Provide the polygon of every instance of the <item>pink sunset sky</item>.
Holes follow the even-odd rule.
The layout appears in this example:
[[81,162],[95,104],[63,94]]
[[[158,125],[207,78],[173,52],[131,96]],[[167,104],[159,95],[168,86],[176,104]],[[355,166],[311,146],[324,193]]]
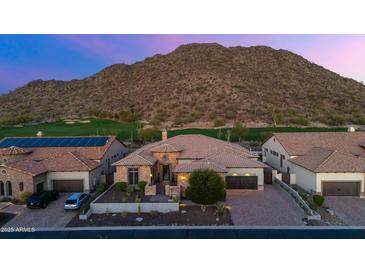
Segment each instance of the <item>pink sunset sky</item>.
[[246,46],[263,45],[272,47],[276,49],[284,49],[294,52],[315,63],[346,77],[352,78],[358,81],[365,81],[365,35],[0,35],[0,94],[14,89],[36,79],[41,79],[45,80],[54,79],[66,80],[83,78],[99,71],[105,67],[117,63],[124,63],[131,64],[157,54],[165,54],[173,50],[180,45],[190,43],[218,43],[228,47],[233,46]]

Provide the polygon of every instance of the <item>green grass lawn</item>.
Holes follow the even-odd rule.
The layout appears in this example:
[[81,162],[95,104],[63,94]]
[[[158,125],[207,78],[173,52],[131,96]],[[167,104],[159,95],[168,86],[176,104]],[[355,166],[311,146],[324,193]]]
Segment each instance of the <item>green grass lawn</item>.
[[[62,121],[53,123],[48,123],[37,125],[24,126],[20,128],[12,127],[4,127],[0,128],[0,138],[12,136],[16,137],[27,136],[36,136],[37,131],[43,131],[45,136],[76,136],[99,135],[117,135],[122,140],[126,140],[131,138],[132,135],[134,140],[137,135],[137,123],[125,123],[116,121],[99,119],[90,119],[91,122],[86,124],[79,123],[71,124],[66,124]],[[309,132],[332,131],[345,131],[348,129],[339,127],[335,128],[312,128],[282,127],[269,127],[265,128],[249,128],[244,138],[246,140],[255,141],[264,139],[269,136],[272,132]],[[168,134],[171,137],[181,134],[201,134],[216,138],[226,139],[226,135],[227,129],[200,129],[193,128],[189,129],[185,129],[169,131]]]

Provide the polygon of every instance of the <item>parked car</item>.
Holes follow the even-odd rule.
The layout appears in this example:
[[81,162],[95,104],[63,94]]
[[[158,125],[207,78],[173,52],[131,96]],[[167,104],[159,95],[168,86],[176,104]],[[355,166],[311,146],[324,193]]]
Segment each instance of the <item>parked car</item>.
[[46,208],[51,201],[58,199],[59,195],[60,194],[56,191],[44,191],[36,193],[35,193],[30,196],[27,201],[27,207],[30,208]]
[[90,197],[90,195],[86,193],[73,193],[73,194],[69,196],[65,202],[64,207],[65,210],[76,210],[80,208]]

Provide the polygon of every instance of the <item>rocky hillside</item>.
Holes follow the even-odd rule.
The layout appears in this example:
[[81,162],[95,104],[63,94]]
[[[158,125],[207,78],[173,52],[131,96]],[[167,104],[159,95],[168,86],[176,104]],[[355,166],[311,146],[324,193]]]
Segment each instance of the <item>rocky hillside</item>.
[[113,65],[86,79],[69,81],[34,81],[7,94],[0,97],[0,116],[3,122],[15,119],[19,121],[32,120],[54,119],[70,117],[93,116],[118,118],[127,120],[144,119],[156,124],[160,122],[170,122],[177,125],[187,124],[195,121],[206,122],[215,121],[216,125],[236,120],[247,122],[256,122],[305,125],[311,122],[322,122],[327,124],[356,123],[365,123],[364,109],[365,105],[365,86],[351,79],[345,78],[324,68],[310,62],[300,56],[285,50],[275,50],[265,46],[227,48],[217,44],[187,44],[179,47],[168,55],[156,55],[143,61],[131,65],[119,64]]

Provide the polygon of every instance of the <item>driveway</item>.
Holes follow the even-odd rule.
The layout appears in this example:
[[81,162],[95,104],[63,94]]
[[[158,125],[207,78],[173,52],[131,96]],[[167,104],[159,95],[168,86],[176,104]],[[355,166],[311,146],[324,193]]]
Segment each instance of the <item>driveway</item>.
[[353,226],[365,226],[365,199],[357,197],[325,197],[325,205],[334,211],[335,215],[341,219],[348,225]]
[[45,227],[65,227],[70,220],[78,213],[76,212],[68,212],[64,211],[63,206],[65,201],[69,194],[60,194],[59,199],[50,203],[45,209],[29,209],[24,205],[11,205],[2,210],[2,212],[14,213],[18,215],[8,222],[5,226],[8,227],[26,227],[30,228]]
[[274,184],[270,185],[265,185],[264,191],[248,190],[227,190],[227,203],[231,208],[231,215],[235,225],[254,226],[303,226],[304,224],[302,220],[305,216],[304,212],[300,207],[288,193],[277,185]]

